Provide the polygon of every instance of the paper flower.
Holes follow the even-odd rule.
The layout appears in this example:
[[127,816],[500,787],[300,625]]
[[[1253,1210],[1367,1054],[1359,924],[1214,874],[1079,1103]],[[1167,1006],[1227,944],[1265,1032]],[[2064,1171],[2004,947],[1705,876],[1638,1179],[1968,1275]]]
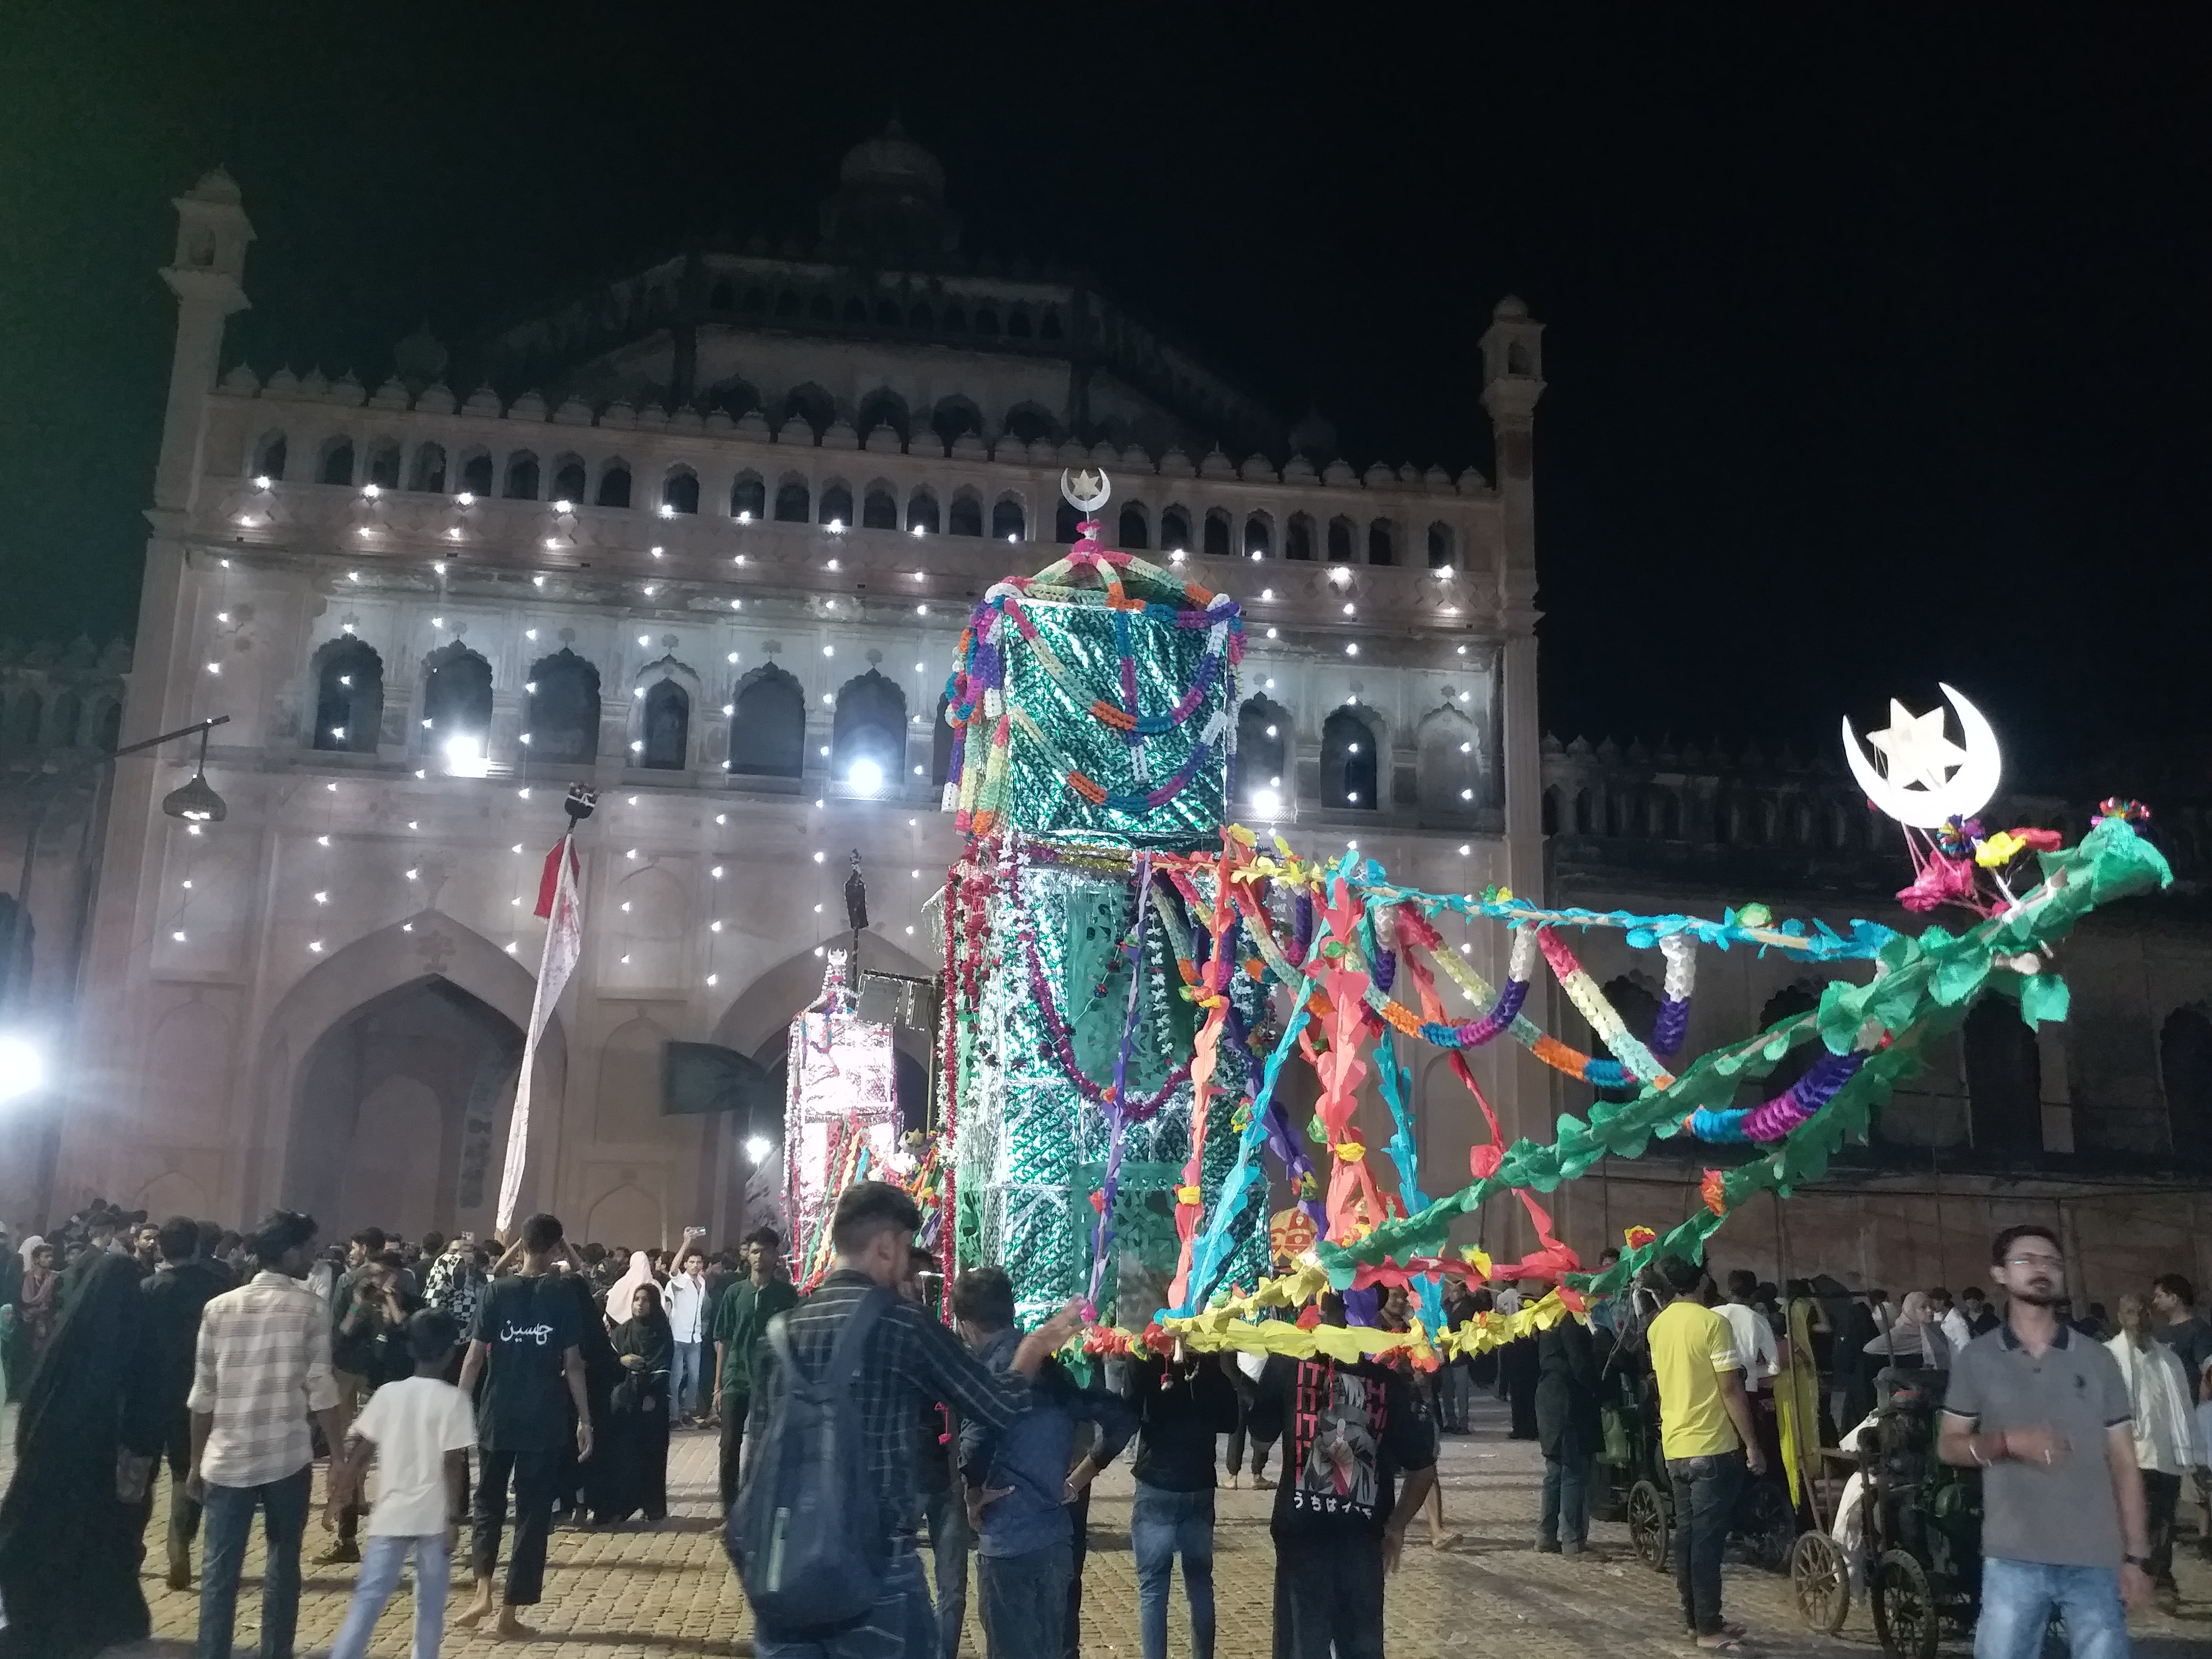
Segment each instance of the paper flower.
[[1699,1189],[1701,1198],[1711,1212],[1717,1215],[1724,1216],[1727,1212],[1723,1171],[1708,1169],[1704,1173]]
[[1657,1236],[1653,1229],[1642,1225],[1632,1225],[1625,1230],[1624,1237],[1626,1244],[1631,1249],[1639,1249],[1656,1242]]
[[2000,831],[1985,838],[1977,846],[1974,855],[1975,862],[1983,868],[1995,870],[2002,868],[2027,849],[2026,842],[2010,832]]
[[1474,1146],[1470,1150],[1470,1167],[1474,1178],[1479,1181],[1487,1178],[1495,1174],[1502,1164],[1504,1154],[1503,1149],[1494,1142]]

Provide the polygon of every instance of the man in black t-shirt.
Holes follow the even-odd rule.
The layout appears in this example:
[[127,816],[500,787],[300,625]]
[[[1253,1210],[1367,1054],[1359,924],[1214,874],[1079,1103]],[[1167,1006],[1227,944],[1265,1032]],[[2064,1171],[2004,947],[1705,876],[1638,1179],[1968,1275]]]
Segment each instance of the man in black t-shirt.
[[474,1496],[471,1559],[477,1600],[454,1622],[471,1629],[494,1610],[493,1586],[511,1479],[514,1487],[514,1540],[496,1629],[502,1637],[526,1636],[514,1609],[539,1601],[551,1511],[573,1404],[579,1458],[588,1460],[592,1449],[578,1298],[555,1279],[556,1255],[580,1272],[557,1218],[541,1212],[524,1222],[520,1272],[492,1280],[479,1299],[475,1325],[459,1385],[465,1395],[485,1378],[478,1409],[481,1480]]
[[[1335,1659],[1382,1659],[1384,1579],[1400,1559],[1407,1523],[1419,1512],[1435,1479],[1436,1436],[1425,1401],[1403,1369],[1373,1362],[1272,1358],[1261,1379],[1248,1420],[1254,1433],[1279,1431],[1285,1452],[1271,1524],[1277,1557],[1274,1608],[1274,1659],[1329,1659],[1333,1643]],[[1324,1319],[1341,1321],[1340,1304],[1332,1293],[1323,1295]]]

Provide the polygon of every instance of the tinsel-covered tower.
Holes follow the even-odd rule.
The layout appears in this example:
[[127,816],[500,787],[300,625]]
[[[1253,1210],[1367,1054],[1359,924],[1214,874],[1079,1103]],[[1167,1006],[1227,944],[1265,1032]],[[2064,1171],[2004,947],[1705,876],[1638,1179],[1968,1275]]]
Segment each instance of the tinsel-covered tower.
[[[947,713],[956,737],[945,800],[969,842],[945,891],[946,1003],[941,1061],[951,1155],[954,1265],[998,1263],[1012,1274],[1023,1320],[1041,1319],[1072,1295],[1140,1326],[1155,1308],[1115,1307],[1122,1269],[1141,1264],[1164,1290],[1177,1267],[1177,1213],[1208,1212],[1237,1147],[1233,1133],[1210,1135],[1192,1169],[1193,1097],[1200,1083],[1224,1119],[1252,1094],[1251,1030],[1265,1008],[1259,988],[1243,973],[1233,923],[1218,939],[1203,922],[1216,898],[1201,878],[1154,872],[1152,854],[1219,846],[1232,756],[1243,625],[1237,603],[1097,541],[1110,484],[1097,471],[1063,475],[1062,491],[1084,516],[1074,547],[1035,577],[1002,581],[985,594],[963,637]],[[1224,1282],[1252,1284],[1266,1265],[1266,1204],[1259,1192],[1233,1224],[1239,1242]],[[1201,1006],[1215,997],[1228,1002],[1222,1040],[1198,1054]]]

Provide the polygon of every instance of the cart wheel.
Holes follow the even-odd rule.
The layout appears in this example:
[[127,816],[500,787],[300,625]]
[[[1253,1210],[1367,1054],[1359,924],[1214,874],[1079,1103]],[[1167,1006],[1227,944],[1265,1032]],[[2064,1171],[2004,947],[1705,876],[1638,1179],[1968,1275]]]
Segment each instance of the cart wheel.
[[1942,1624],[1928,1573],[1918,1560],[1903,1550],[1890,1550],[1880,1555],[1874,1570],[1870,1599],[1875,1632],[1890,1659],[1934,1659]]
[[1808,1628],[1833,1635],[1839,1632],[1849,1613],[1850,1577],[1847,1562],[1842,1550],[1827,1534],[1815,1530],[1799,1536],[1791,1553],[1790,1574],[1797,1606]]
[[1741,1506],[1739,1532],[1751,1563],[1766,1571],[1778,1573],[1790,1571],[1796,1536],[1796,1516],[1786,1495],[1778,1486],[1763,1479],[1753,1481]]
[[1629,1492],[1626,1507],[1626,1519],[1631,1541],[1638,1558],[1655,1572],[1664,1572],[1668,1563],[1670,1527],[1666,1508],[1656,1485],[1648,1480],[1637,1481]]

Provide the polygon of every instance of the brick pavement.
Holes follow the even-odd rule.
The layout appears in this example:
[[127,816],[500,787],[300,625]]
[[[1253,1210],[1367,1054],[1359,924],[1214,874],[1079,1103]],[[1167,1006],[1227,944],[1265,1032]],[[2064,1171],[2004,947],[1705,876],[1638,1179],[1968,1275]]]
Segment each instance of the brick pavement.
[[[1680,1659],[1691,1650],[1680,1638],[1672,1585],[1635,1562],[1620,1525],[1595,1527],[1595,1556],[1574,1562],[1531,1553],[1542,1467],[1533,1446],[1504,1439],[1503,1412],[1488,1408],[1474,1437],[1445,1440],[1443,1468],[1448,1522],[1463,1535],[1448,1553],[1428,1548],[1426,1520],[1417,1521],[1405,1567],[1389,1588],[1389,1652],[1403,1659],[1510,1654],[1512,1659]],[[659,1529],[556,1532],[537,1640],[516,1644],[451,1631],[443,1650],[453,1659],[667,1659],[749,1652],[750,1618],[721,1554],[714,1503],[714,1446],[711,1434],[679,1434],[671,1465],[672,1519]],[[1270,1650],[1273,1568],[1265,1494],[1247,1490],[1219,1493],[1217,1569],[1220,1659],[1256,1659]],[[1093,1504],[1085,1602],[1085,1650],[1095,1659],[1132,1659],[1138,1653],[1133,1566],[1127,1540],[1129,1480],[1121,1468],[1103,1476]],[[1729,1614],[1748,1625],[1763,1654],[1869,1657],[1877,1652],[1864,1606],[1856,1604],[1841,1639],[1812,1636],[1796,1619],[1785,1581],[1732,1563],[1725,1589]],[[2185,1601],[2179,1617],[2138,1616],[2136,1650],[2148,1656],[2212,1655],[2212,1569],[2191,1559],[2181,1568]],[[352,1569],[309,1566],[301,1611],[300,1655],[326,1652],[351,1592]],[[197,1596],[168,1591],[152,1571],[145,1578],[157,1639],[112,1659],[185,1659],[196,1622]],[[410,1607],[403,1593],[387,1610],[371,1650],[382,1659],[406,1654]],[[238,1652],[252,1655],[261,1557],[255,1547],[240,1599]],[[1170,1607],[1171,1654],[1188,1659],[1188,1621],[1178,1583]],[[981,1638],[971,1613],[965,1652],[981,1655]],[[319,1525],[310,1525],[309,1553],[320,1547]]]

